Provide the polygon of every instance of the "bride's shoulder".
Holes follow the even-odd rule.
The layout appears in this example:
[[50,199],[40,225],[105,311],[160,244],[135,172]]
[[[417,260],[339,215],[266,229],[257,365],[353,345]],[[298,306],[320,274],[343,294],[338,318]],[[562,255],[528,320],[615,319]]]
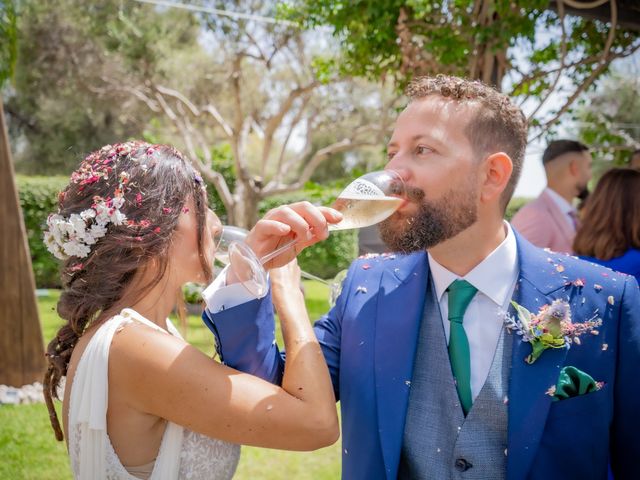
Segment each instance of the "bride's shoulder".
[[155,325],[141,322],[122,313],[114,333],[110,348],[110,368],[115,368],[114,373],[120,371],[125,375],[134,373],[138,370],[161,369],[167,368],[166,359],[176,357],[187,345],[182,339],[175,336]]

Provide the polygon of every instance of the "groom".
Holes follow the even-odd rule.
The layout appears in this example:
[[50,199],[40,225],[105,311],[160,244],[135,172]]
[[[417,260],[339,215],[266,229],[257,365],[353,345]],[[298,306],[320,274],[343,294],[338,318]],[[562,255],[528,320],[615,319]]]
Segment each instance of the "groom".
[[[400,115],[388,147],[388,167],[403,175],[411,199],[381,226],[381,235],[391,250],[405,253],[361,258],[352,264],[335,307],[314,325],[342,408],[343,479],[469,478],[478,479],[605,479],[610,462],[616,479],[637,478],[640,453],[640,383],[636,374],[640,361],[640,295],[634,279],[570,257],[537,249],[520,236],[502,219],[521,170],[526,140],[526,122],[522,112],[503,95],[484,85],[453,77],[440,76],[415,80],[408,89],[409,104]],[[273,310],[269,296],[232,306],[227,300],[221,312],[211,298],[224,296],[224,289],[208,297],[204,321],[215,334],[224,363],[279,383],[285,362],[273,340]],[[511,300],[535,314],[546,306],[547,318],[533,336],[517,314]],[[539,351],[535,360],[530,356],[534,342]],[[559,335],[557,320],[563,320],[564,330]],[[562,334],[572,336],[571,349]],[[503,327],[508,319],[513,329]]]

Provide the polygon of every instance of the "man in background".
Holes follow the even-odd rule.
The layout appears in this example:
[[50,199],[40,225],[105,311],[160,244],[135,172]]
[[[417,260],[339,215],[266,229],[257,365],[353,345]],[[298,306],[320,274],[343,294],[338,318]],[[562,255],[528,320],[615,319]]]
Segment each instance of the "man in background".
[[572,244],[578,224],[577,210],[573,203],[575,198],[583,200],[588,194],[588,183],[591,178],[591,166],[592,158],[587,146],[577,141],[563,139],[551,142],[544,152],[542,159],[547,178],[547,186],[538,198],[523,207],[513,218],[512,224],[520,234],[536,246],[550,249],[557,252],[572,253]]

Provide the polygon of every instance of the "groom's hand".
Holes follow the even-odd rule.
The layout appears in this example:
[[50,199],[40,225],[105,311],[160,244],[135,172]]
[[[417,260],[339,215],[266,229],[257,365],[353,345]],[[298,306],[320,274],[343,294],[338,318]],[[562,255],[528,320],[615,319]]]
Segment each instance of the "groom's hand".
[[343,218],[341,213],[328,207],[316,206],[306,201],[280,206],[271,210],[256,224],[247,237],[246,242],[256,254],[260,258],[281,246],[295,239],[297,243],[289,249],[285,251],[266,264],[265,268],[270,269],[285,265],[294,258],[305,248],[327,238],[328,234],[328,224],[338,223]]

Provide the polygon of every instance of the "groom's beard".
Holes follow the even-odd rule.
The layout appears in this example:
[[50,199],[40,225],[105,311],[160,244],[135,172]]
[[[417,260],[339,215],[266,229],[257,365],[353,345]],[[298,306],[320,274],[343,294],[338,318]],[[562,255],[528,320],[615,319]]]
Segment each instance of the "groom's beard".
[[[406,253],[425,250],[457,235],[477,222],[478,212],[476,201],[477,195],[476,190],[470,185],[457,190],[451,189],[438,200],[424,200],[424,194],[421,190],[408,188],[409,198],[419,204],[419,210],[414,216],[407,217],[397,212],[379,224],[380,236],[390,250]],[[416,197],[421,197],[421,201],[415,201]]]

